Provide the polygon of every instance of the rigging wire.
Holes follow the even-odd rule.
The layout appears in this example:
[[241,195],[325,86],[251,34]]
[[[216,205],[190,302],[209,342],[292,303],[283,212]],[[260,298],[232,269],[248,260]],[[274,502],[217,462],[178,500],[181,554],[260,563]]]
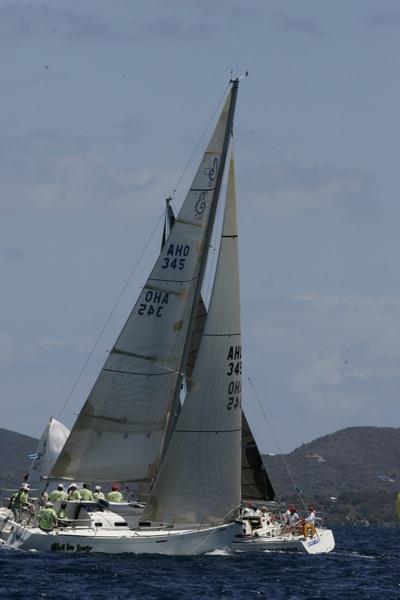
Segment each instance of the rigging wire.
[[304,496],[297,484],[295,480],[292,472],[285,458],[284,454],[275,434],[272,425],[263,405],[258,395],[254,385],[245,366],[243,364],[243,368],[246,374],[247,379],[254,395],[258,403],[262,413],[271,433],[277,448],[278,448],[282,462],[288,474],[296,492],[305,509],[308,507],[304,499]]
[[145,252],[161,222],[164,217],[164,209],[145,244],[132,270],[115,303],[96,339],[94,344],[87,357],[71,389],[58,414],[57,419],[59,419],[66,407],[82,376],[100,341],[120,302],[128,287]]

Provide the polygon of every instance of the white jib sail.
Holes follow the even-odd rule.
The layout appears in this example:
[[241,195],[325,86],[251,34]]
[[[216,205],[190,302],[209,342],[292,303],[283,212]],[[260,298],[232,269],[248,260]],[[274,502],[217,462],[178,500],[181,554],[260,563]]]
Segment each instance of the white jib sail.
[[190,189],[169,236],[153,269],[87,400],[76,421],[69,438],[52,472],[52,477],[94,481],[142,481],[150,478],[158,459],[179,373],[200,263],[204,249],[204,237],[214,195],[215,181],[218,173],[227,123],[231,95],[229,95]]
[[39,441],[34,458],[30,467],[28,481],[31,486],[36,486],[40,484],[42,479],[48,477],[70,433],[69,429],[52,417],[46,426]]
[[238,249],[233,158],[231,158],[225,211],[219,255],[209,310],[189,390],[176,424],[165,458],[162,464],[145,510],[144,518],[156,521],[174,521],[178,523],[215,523],[231,518],[240,504],[241,483],[241,348]]

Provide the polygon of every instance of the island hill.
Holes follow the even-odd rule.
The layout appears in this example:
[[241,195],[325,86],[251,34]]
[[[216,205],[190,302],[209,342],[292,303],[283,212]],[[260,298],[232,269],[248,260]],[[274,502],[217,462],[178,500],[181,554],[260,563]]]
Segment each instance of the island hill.
[[[343,429],[304,444],[284,457],[296,483],[300,489],[306,501],[311,501],[325,513],[328,523],[375,524],[396,524],[395,504],[397,494],[400,490],[400,428],[359,426]],[[302,503],[295,490],[281,455],[264,455],[263,460],[277,495],[301,507]]]
[[[329,524],[340,523],[363,524],[383,524],[392,525],[396,524],[395,505],[396,496],[400,488],[400,428],[380,427],[354,427],[346,428],[304,444],[284,457],[305,500],[314,502],[320,511],[325,513]],[[21,481],[24,474],[28,471],[30,462],[28,456],[35,452],[38,440],[31,437],[0,428],[0,489],[16,487]],[[302,504],[285,467],[282,455],[264,455],[263,460],[278,497],[294,502],[300,509]]]

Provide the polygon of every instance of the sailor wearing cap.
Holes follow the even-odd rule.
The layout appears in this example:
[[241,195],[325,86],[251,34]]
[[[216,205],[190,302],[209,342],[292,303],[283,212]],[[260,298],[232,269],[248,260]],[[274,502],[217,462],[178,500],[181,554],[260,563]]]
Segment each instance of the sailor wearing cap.
[[98,485],[96,486],[95,487],[95,491],[93,494],[93,498],[95,501],[100,500],[105,500],[105,496],[103,492],[101,491],[102,489],[102,487]]
[[14,514],[17,519],[21,516],[21,510],[26,509],[30,507],[29,499],[29,495],[30,487],[27,483],[22,483],[18,492],[14,493],[11,497],[9,507],[12,511],[13,509]]
[[66,500],[68,497],[67,493],[64,491],[64,487],[62,483],[58,484],[57,488],[52,491],[49,495],[48,498],[49,501],[54,503],[58,501],[59,500]]
[[78,502],[81,498],[80,494],[77,488],[77,484],[75,483],[73,483],[69,485],[68,490],[68,500],[78,500]]
[[123,502],[123,497],[120,491],[120,485],[118,484],[113,484],[112,487],[111,491],[107,493],[106,498],[107,502]]
[[49,501],[45,503],[45,507],[41,508],[38,515],[38,527],[44,531],[48,532],[52,531],[54,527],[57,527],[57,515],[53,507],[53,503]]

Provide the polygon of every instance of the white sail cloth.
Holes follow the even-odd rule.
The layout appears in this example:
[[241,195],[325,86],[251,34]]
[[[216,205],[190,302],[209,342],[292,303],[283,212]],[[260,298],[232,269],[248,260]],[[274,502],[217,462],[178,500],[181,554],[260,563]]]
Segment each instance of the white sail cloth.
[[228,97],[202,161],[176,221],[149,277],[91,392],[76,421],[69,438],[52,472],[52,477],[69,479],[111,481],[141,481],[150,479],[158,460],[178,378],[199,269],[204,248],[204,238],[214,194],[215,181],[218,173],[225,135],[230,102]]
[[211,299],[201,342],[188,393],[179,416],[165,457],[145,509],[144,517],[156,521],[173,521],[180,523],[220,522],[233,516],[240,503],[241,455],[241,346],[237,232],[233,159],[231,159],[228,183],[227,196],[219,255]]
[[42,478],[47,478],[63,447],[70,433],[69,429],[60,422],[52,417],[46,426],[39,441],[34,458],[30,467],[28,479],[30,485],[36,486],[40,484]]

